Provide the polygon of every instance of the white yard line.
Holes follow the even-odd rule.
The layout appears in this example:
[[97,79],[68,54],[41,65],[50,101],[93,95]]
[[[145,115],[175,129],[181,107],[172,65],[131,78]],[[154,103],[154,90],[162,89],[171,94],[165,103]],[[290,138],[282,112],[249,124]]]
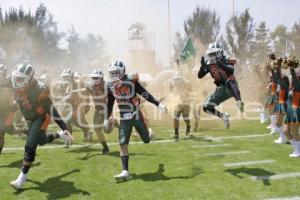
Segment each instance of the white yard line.
[[[96,147],[101,145],[99,144],[74,144],[70,146],[70,148],[74,148],[91,147]],[[53,149],[64,148],[66,147],[62,144],[63,145],[51,145],[41,146],[37,148],[39,149]],[[3,148],[3,151],[7,151],[24,150],[24,147],[14,147],[10,148]],[[155,141],[151,141],[151,143],[170,143],[175,141],[173,140],[159,140]],[[129,143],[133,145],[138,144],[145,144],[141,141],[137,141],[139,142],[131,142]],[[114,143],[108,143],[109,146],[119,145],[120,144],[116,142]]]
[[296,172],[292,173],[286,173],[278,174],[267,176],[252,176],[251,179],[254,180],[273,180],[280,179],[291,178],[300,177],[300,172]]
[[234,151],[236,152],[231,152],[217,153],[209,153],[204,155],[207,156],[216,156],[231,155],[235,155],[244,154],[248,154],[252,152],[248,151]]
[[266,200],[300,200],[300,197],[283,197],[279,198],[273,198],[263,199]]
[[229,144],[210,144],[208,145],[193,145],[192,148],[204,148],[219,147],[224,147],[233,146]]
[[243,162],[229,163],[225,163],[224,166],[227,167],[243,166],[248,165],[264,164],[274,163],[277,161],[273,160],[257,160],[255,161],[247,161]]
[[208,137],[208,138],[213,140],[228,139],[237,139],[246,138],[250,138],[261,137],[270,136],[270,134],[258,134],[254,135],[245,135],[233,136],[217,137]]

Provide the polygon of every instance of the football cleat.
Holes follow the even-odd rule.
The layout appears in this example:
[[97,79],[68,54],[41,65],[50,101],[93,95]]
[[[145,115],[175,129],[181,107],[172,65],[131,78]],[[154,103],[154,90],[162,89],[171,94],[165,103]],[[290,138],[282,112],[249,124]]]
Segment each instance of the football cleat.
[[108,145],[104,146],[102,150],[102,154],[105,155],[109,154],[110,151],[108,146],[106,146]]
[[155,136],[155,134],[150,127],[149,130],[148,128],[150,140],[154,140]]
[[61,131],[57,134],[59,134],[60,138],[64,140],[65,146],[66,148],[70,147],[70,146],[72,143],[73,138],[69,131]]
[[287,140],[286,142],[286,139],[284,139],[280,137],[281,138],[279,138],[276,140],[274,140],[274,143],[279,144],[286,144]]
[[127,170],[123,170],[120,174],[114,176],[115,179],[118,180],[128,180],[130,177],[130,175],[128,171]]
[[229,116],[230,117],[229,113],[224,113],[223,116],[223,121],[227,130],[228,129],[230,128]]
[[17,190],[20,189],[21,189],[27,178],[27,174],[24,174],[21,172],[16,180],[12,181],[10,184],[10,186]]

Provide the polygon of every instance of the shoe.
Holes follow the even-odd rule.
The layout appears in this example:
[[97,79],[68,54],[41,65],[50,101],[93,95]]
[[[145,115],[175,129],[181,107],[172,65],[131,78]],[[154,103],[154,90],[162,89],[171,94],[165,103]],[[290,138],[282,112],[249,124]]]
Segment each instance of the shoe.
[[108,145],[104,146],[102,150],[102,154],[105,155],[109,154],[110,151],[108,146],[106,146]]
[[272,128],[270,134],[273,135],[277,133],[277,129],[276,128]]
[[282,139],[281,137],[276,140],[274,140],[274,143],[279,144],[286,144],[287,141],[284,139]]
[[269,129],[272,129],[272,125],[270,125],[265,128]]
[[290,154],[289,153],[289,157],[296,158],[300,157],[300,154],[295,152],[294,152]]
[[16,180],[12,181],[10,184],[10,186],[17,190],[20,189],[21,189],[27,178],[27,174],[24,174],[21,172]]
[[174,134],[173,137],[173,139],[179,139],[179,134]]
[[223,121],[227,130],[228,129],[230,128],[229,116],[230,117],[229,113],[224,113],[223,116]]
[[130,177],[130,175],[128,171],[127,170],[123,170],[120,174],[114,176],[115,179],[118,180],[128,180]]
[[64,141],[66,148],[70,147],[70,146],[72,143],[73,138],[69,131],[61,131],[57,134],[59,134],[60,138],[64,140]]
[[152,130],[151,128],[147,129],[149,130],[149,134],[150,140],[154,140],[155,136],[155,134]]
[[240,100],[238,101],[237,102],[237,106],[242,114],[244,111],[244,103]]
[[190,133],[191,126],[187,126],[186,129],[186,135],[187,137]]

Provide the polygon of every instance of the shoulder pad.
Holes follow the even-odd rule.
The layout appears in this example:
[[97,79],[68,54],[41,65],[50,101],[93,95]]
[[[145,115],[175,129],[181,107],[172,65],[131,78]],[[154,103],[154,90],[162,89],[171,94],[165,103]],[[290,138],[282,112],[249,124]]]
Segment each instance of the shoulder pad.
[[229,57],[228,60],[228,64],[235,65],[237,63],[237,59],[234,57]]
[[129,75],[128,76],[129,80],[136,82],[139,80],[139,76],[137,72],[135,72]]

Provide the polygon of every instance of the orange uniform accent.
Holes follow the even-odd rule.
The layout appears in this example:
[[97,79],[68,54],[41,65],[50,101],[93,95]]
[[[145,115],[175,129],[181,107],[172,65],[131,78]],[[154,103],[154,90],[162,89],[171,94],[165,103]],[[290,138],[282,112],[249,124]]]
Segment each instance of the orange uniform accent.
[[50,125],[51,120],[51,116],[48,114],[46,114],[45,117],[45,119],[41,127],[42,130],[46,131],[48,127],[49,123]]
[[271,85],[271,95],[275,95],[276,94],[277,84],[274,82],[272,82]]
[[284,89],[280,89],[279,94],[278,102],[282,104],[283,103],[285,103],[286,99],[286,90]]
[[299,108],[300,98],[300,92],[296,91],[293,91],[293,93],[292,104],[293,108]]
[[15,113],[16,112],[10,112],[6,119],[5,124],[7,126],[12,126],[13,125],[13,121]]

